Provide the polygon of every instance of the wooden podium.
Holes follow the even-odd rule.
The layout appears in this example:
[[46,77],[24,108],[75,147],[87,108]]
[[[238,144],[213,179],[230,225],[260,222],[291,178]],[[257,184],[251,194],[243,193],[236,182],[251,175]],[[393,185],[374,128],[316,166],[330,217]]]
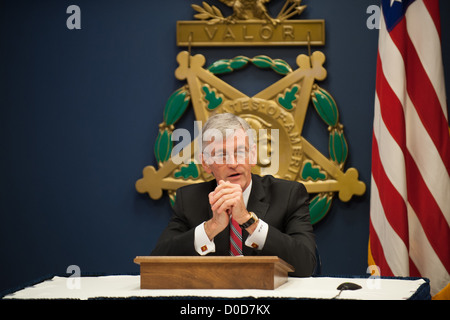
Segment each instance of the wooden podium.
[[139,256],[134,259],[135,263],[140,265],[140,285],[141,289],[260,289],[273,290],[286,282],[288,278],[288,272],[293,272],[294,268],[280,258],[273,256],[241,256],[237,257],[227,256],[171,256]]

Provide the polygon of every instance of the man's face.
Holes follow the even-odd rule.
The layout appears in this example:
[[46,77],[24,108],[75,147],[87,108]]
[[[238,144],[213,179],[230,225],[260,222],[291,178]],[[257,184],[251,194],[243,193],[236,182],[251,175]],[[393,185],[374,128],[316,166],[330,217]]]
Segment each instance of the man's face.
[[256,163],[256,147],[255,143],[250,149],[249,144],[248,137],[243,129],[233,131],[235,132],[222,139],[218,137],[211,142],[206,146],[202,155],[202,166],[206,172],[213,175],[218,183],[221,180],[228,181],[235,184],[239,184],[244,191],[250,183],[251,179],[251,169]]

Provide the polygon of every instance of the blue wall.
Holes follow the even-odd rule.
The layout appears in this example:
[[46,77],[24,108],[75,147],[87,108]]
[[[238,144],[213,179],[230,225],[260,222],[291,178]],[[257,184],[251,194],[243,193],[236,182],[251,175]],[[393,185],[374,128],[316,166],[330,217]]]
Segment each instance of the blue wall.
[[[183,49],[175,46],[176,20],[192,20],[194,12],[190,7],[191,3],[201,4],[201,0],[150,1],[146,0],[61,1],[9,0],[0,3],[0,291],[49,274],[64,274],[69,265],[78,265],[82,272],[123,273],[137,273],[139,267],[132,262],[135,256],[149,254],[171,214],[167,195],[156,201],[136,192],[135,185],[146,165],[156,165],[153,148],[167,97],[185,83],[175,79],[176,54]],[[323,272],[327,274],[366,274],[369,213],[370,160],[376,58],[378,31],[366,28],[367,7],[378,0],[304,0],[309,6],[302,16],[306,19],[326,19],[326,45],[316,49],[326,53],[328,76],[320,85],[331,93],[337,102],[349,147],[350,154],[346,167],[356,167],[367,186],[366,194],[347,203],[335,199],[331,212],[314,227],[323,263]],[[219,59],[243,55],[250,57],[261,54],[286,60],[294,68],[297,54],[307,53],[306,48],[255,48],[194,48],[193,52],[205,55],[209,64]],[[280,78],[276,74],[250,67],[224,79],[251,95]],[[326,154],[327,129],[314,112],[309,112],[304,134]],[[450,80],[450,48],[449,1],[441,1],[443,55],[448,84]],[[69,30],[66,26],[66,8],[74,3],[81,8],[81,30]],[[190,110],[176,127],[192,128],[193,114]],[[273,1],[268,8],[275,15],[285,1]],[[216,0],[208,0],[228,14],[232,12]]]

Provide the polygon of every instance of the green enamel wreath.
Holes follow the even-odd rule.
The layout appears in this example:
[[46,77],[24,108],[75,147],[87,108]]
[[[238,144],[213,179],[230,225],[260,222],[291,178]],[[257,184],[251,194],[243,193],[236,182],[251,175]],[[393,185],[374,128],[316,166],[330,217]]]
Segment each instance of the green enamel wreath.
[[[329,152],[332,160],[342,167],[348,157],[348,146],[343,131],[343,127],[339,122],[339,115],[336,103],[332,96],[325,90],[314,84],[311,97],[314,107],[322,120],[328,125],[329,135]],[[190,102],[190,93],[186,85],[171,94],[164,109],[164,122],[160,124],[160,131],[156,140],[154,149],[157,161],[161,163],[169,160],[173,145],[171,139],[174,124],[178,121],[185,112]],[[208,67],[209,71],[216,75],[229,73],[243,68],[250,63],[260,68],[272,70],[281,75],[286,75],[292,72],[292,68],[284,60],[271,58],[263,55],[259,55],[252,58],[240,56],[230,59],[222,59],[215,62]],[[318,222],[327,214],[332,204],[333,193],[318,193],[310,202],[309,208],[312,225]],[[278,103],[288,111],[292,109],[299,87],[294,86],[278,99]],[[183,167],[175,174],[176,178],[186,179],[190,177],[196,178],[200,175],[197,166],[192,163]],[[216,97],[215,93],[206,87],[202,87],[208,104],[208,108],[211,110],[219,106],[222,102],[221,98]],[[312,169],[305,165],[301,178],[317,180],[317,175],[311,176]]]

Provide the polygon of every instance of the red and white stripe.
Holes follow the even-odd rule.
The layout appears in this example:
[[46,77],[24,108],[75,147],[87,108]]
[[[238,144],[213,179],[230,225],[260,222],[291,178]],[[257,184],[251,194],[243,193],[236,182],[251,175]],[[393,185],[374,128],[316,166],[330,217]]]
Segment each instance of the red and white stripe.
[[230,221],[230,255],[234,256],[238,256],[243,255],[242,246],[242,230],[241,228],[235,219],[231,218]]
[[441,51],[439,5],[438,0],[417,0],[408,7],[404,19],[389,33],[386,28],[383,15],[381,19],[377,63],[376,95],[375,100],[373,132],[370,225],[370,253],[383,276],[419,276],[429,278],[433,295],[450,283],[450,140]]

